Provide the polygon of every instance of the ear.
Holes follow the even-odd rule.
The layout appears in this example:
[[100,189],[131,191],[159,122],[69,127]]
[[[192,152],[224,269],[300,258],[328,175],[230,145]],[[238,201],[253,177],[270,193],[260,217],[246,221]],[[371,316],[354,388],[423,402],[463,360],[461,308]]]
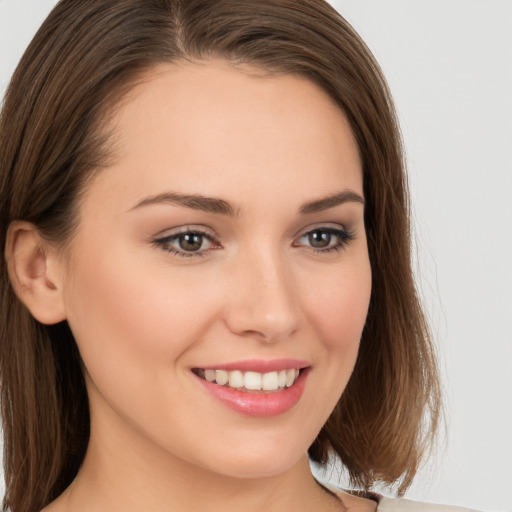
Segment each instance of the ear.
[[41,237],[35,225],[21,221],[14,221],[8,228],[5,255],[9,276],[16,294],[29,310],[36,320],[44,324],[54,324],[65,320],[66,316],[61,283],[61,274],[57,250]]

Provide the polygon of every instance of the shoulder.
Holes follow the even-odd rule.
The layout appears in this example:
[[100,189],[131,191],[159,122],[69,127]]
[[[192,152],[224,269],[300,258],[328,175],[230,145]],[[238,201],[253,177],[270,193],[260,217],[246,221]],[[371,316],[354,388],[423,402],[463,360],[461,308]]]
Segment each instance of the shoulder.
[[345,491],[329,486],[325,486],[341,500],[346,508],[363,512],[478,512],[477,510],[462,507],[421,502],[402,498],[394,498],[386,497],[376,493],[367,493],[360,491]]
[[425,503],[404,499],[396,499],[384,497],[379,498],[378,512],[478,512],[471,509],[453,506]]

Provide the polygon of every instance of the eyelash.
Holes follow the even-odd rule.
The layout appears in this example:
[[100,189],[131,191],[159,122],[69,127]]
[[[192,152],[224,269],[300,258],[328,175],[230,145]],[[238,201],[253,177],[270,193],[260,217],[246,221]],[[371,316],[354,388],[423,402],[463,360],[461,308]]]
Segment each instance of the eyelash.
[[338,239],[338,243],[331,247],[321,248],[317,248],[311,247],[312,251],[318,254],[323,254],[335,252],[338,252],[345,249],[348,244],[353,240],[355,236],[353,232],[349,231],[349,230],[331,227],[325,226],[327,227],[317,227],[306,232],[299,238],[299,240],[305,237],[311,236],[313,233],[318,232],[325,233]]
[[154,240],[153,243],[157,246],[170,253],[177,256],[186,258],[193,257],[205,257],[207,250],[193,251],[188,251],[180,250],[172,245],[171,243],[179,240],[180,237],[186,235],[199,236],[211,243],[215,243],[215,239],[209,233],[196,229],[192,229],[186,228],[170,235],[160,238]]
[[[155,239],[152,244],[174,255],[185,258],[196,257],[205,257],[210,249],[215,249],[221,247],[211,234],[197,229],[189,229],[187,228],[167,236]],[[355,237],[354,233],[349,230],[331,227],[317,227],[306,232],[299,237],[298,240],[310,236],[316,232],[326,233],[327,235],[337,237],[338,243],[332,247],[320,248],[309,247],[316,254],[324,254],[338,252],[344,249]],[[217,245],[217,247],[195,251],[189,251],[181,250],[173,246],[171,242],[177,242],[183,235],[198,236],[207,241]],[[294,244],[295,247],[301,247],[301,245]]]

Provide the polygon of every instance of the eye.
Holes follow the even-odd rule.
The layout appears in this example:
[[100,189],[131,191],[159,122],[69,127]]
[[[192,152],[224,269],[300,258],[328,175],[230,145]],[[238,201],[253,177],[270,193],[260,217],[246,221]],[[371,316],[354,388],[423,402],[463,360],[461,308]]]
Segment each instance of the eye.
[[344,229],[331,227],[321,227],[310,230],[301,236],[294,245],[299,246],[311,247],[316,252],[324,253],[332,251],[338,251],[344,248],[354,237],[352,233]]
[[153,243],[158,246],[169,252],[183,257],[204,256],[206,251],[214,248],[218,248],[219,244],[215,242],[212,236],[208,233],[198,230],[188,228],[161,238],[155,239]]

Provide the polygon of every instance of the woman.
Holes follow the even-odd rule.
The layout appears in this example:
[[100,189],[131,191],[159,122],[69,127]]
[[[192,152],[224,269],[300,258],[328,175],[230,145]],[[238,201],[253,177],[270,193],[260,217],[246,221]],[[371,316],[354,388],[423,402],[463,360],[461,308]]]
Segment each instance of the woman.
[[[2,337],[0,359],[5,446],[6,508],[15,511],[106,510],[285,510],[393,510],[406,502],[380,499],[368,491],[379,482],[407,489],[436,429],[439,413],[439,392],[435,360],[410,269],[408,202],[399,132],[387,86],[371,54],[349,25],[331,8],[319,0],[283,1],[61,0],[42,26],[20,63],[6,95],[0,127],[2,163],[1,235],[6,257],[2,261]],[[339,456],[361,496],[325,488],[313,479],[307,459],[325,464],[329,456]]]

